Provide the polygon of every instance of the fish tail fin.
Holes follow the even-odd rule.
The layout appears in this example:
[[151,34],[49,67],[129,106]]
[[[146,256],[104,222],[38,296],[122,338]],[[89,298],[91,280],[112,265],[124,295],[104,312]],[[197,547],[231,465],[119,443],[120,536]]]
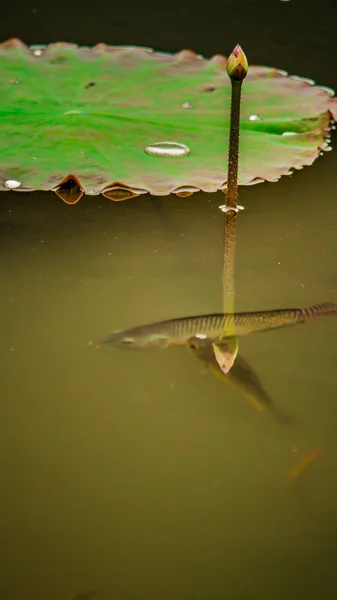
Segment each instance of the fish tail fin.
[[307,319],[320,317],[321,316],[331,316],[337,313],[337,305],[333,303],[322,303],[320,304],[314,305],[303,310],[304,314]]

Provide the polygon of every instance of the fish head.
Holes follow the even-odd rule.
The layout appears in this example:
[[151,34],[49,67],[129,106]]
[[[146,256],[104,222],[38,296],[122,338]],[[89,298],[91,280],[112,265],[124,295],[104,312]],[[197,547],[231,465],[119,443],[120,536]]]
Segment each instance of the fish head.
[[209,363],[214,363],[215,361],[214,357],[214,353],[212,345],[213,340],[207,336],[203,334],[198,334],[186,340],[189,347],[198,359],[204,362]]
[[131,349],[140,349],[154,347],[166,347],[169,343],[168,338],[163,335],[153,333],[149,334],[146,327],[137,327],[125,330],[118,330],[114,331],[98,343],[98,347],[103,347]]

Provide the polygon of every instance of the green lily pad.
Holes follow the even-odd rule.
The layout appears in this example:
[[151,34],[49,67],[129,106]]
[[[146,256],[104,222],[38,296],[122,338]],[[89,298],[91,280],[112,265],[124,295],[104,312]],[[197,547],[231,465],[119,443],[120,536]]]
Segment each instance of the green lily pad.
[[[152,51],[147,48],[108,46],[103,43],[91,48],[62,43],[28,47],[18,40],[13,39],[0,45],[1,128],[0,133],[0,190],[56,190],[66,202],[75,203],[83,193],[94,195],[102,193],[113,199],[122,199],[148,192],[154,195],[180,194],[187,195],[199,190],[213,192],[226,187],[230,97],[230,82],[226,72],[226,58],[218,54],[209,61],[187,49],[174,55]],[[316,86],[309,80],[291,76],[275,68],[251,66],[243,86],[239,184],[248,185],[265,180],[274,181],[294,168],[310,165],[327,145],[331,120],[337,118],[337,101],[332,90]],[[146,147],[171,141],[186,146],[189,152],[174,157],[146,153]]]

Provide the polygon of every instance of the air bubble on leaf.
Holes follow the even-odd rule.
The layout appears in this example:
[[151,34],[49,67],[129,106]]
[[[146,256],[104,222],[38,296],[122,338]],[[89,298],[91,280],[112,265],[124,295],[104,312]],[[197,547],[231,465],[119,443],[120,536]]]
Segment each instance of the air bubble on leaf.
[[249,121],[261,121],[261,117],[260,116],[256,114],[253,114],[249,116]]
[[185,102],[182,104],[182,108],[186,109],[190,109],[192,108],[192,104],[189,102]]
[[21,186],[21,182],[16,180],[6,180],[4,185],[9,189],[15,189]]
[[174,157],[174,158],[186,156],[190,153],[190,149],[186,145],[175,142],[167,141],[165,142],[160,142],[152,144],[146,147],[145,150],[146,153],[152,156],[161,157]]
[[285,137],[296,135],[296,132],[288,131],[286,131],[282,133],[282,136]]

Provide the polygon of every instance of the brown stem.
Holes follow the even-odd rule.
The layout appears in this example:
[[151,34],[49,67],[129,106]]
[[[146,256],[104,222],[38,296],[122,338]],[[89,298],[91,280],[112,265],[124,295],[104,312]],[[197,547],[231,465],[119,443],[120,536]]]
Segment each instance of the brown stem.
[[227,207],[236,208],[238,197],[238,173],[239,151],[240,116],[241,96],[242,81],[231,80],[232,87],[231,100],[231,111],[230,126],[229,141],[228,164],[228,173],[227,194],[226,203]]

